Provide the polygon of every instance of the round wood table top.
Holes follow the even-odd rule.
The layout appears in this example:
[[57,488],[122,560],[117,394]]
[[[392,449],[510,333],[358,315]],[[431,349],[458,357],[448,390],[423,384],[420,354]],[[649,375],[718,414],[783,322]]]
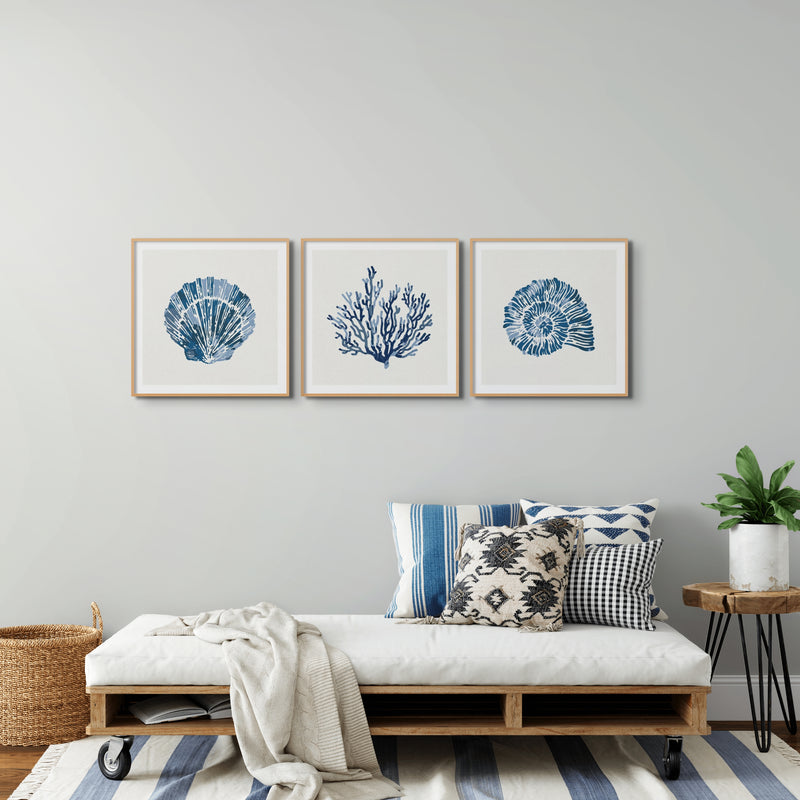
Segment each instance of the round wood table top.
[[712,582],[710,583],[697,583],[683,586],[683,601],[685,605],[704,609],[709,611],[730,614],[782,614],[800,611],[800,588],[791,586],[785,591],[751,592],[731,589],[730,584],[723,582]]

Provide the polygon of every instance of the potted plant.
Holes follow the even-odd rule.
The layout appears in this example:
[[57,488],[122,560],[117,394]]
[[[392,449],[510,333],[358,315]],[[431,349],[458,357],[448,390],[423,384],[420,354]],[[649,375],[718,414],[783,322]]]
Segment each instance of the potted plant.
[[719,524],[718,529],[730,529],[729,552],[729,581],[732,589],[745,591],[779,591],[789,588],[789,561],[788,530],[800,531],[800,522],[795,515],[800,508],[800,491],[782,485],[796,461],[788,461],[772,473],[768,486],[765,486],[761,469],[751,447],[743,446],[736,455],[736,466],[740,477],[719,473],[730,490],[716,495],[716,503],[701,504],[719,512],[725,519]]

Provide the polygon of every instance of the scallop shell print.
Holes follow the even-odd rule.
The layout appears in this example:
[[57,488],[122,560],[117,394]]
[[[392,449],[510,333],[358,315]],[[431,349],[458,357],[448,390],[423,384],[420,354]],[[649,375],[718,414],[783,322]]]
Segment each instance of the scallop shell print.
[[164,313],[165,327],[171,339],[183,349],[187,360],[210,364],[228,360],[253,332],[255,325],[255,313],[248,297],[237,285],[220,278],[206,277],[187,282],[171,296]]
[[553,354],[566,345],[585,351],[594,351],[594,334],[591,314],[577,290],[569,284],[556,278],[536,279],[517,291],[506,306],[503,325],[510,343],[526,354],[538,357]]

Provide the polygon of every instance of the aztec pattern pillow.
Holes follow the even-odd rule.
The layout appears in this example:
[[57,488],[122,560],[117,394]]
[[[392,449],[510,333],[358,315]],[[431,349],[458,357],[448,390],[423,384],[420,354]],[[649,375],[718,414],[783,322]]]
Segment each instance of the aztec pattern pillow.
[[576,537],[582,525],[581,520],[557,518],[534,525],[515,527],[482,527],[478,525],[465,525],[462,532],[457,575],[446,606],[441,615],[441,622],[459,624],[472,623],[510,627],[520,627],[538,631],[556,631],[562,629],[563,619],[562,608],[568,570]]
[[[633,544],[650,541],[651,535],[650,529],[659,506],[659,500],[654,498],[643,502],[617,506],[580,506],[568,505],[558,506],[540,501],[521,499],[525,523],[530,524],[556,517],[577,517],[583,519],[585,540],[586,544],[610,545]],[[650,587],[651,614],[653,618],[659,620],[667,620],[668,616],[658,605]]]
[[564,599],[564,622],[597,624],[645,630],[654,630],[651,613],[649,589],[657,558],[663,544],[663,539],[655,539],[638,544],[625,544],[615,547],[587,544],[584,558],[572,558],[567,588]]
[[400,578],[386,617],[414,617],[439,616],[444,608],[457,571],[456,551],[459,544],[459,532],[464,524],[476,524],[486,526],[518,526],[520,519],[520,507],[518,503],[495,505],[460,505],[406,504],[389,502],[389,511],[397,554]]

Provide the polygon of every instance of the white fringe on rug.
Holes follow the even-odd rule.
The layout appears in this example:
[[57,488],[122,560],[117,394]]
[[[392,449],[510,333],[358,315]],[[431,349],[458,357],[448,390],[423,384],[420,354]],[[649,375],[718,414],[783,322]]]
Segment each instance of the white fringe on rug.
[[30,773],[10,796],[8,800],[30,800],[43,783],[69,746],[69,743],[50,745],[37,762]]
[[773,734],[771,740],[771,748],[778,752],[789,762],[796,766],[800,766],[800,754],[792,747],[787,743]]

